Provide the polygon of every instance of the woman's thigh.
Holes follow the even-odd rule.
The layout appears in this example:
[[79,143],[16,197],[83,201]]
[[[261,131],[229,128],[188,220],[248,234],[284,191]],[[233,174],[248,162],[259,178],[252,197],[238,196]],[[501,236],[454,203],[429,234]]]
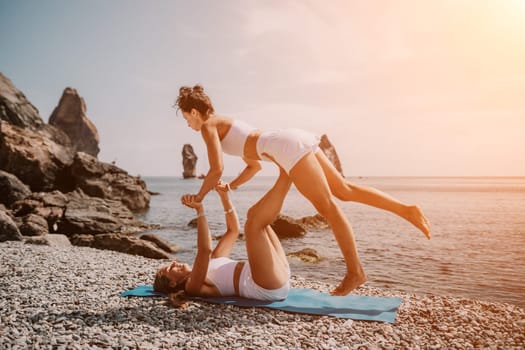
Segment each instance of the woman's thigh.
[[316,158],[322,169],[331,191],[334,196],[342,200],[347,200],[350,195],[351,197],[351,189],[348,185],[348,183],[322,151],[320,151],[315,153]]
[[331,205],[333,204],[332,197],[328,181],[321,165],[313,152],[310,152],[299,161],[290,171],[290,177],[299,192],[308,199],[321,214]]
[[[245,233],[246,247],[247,254],[253,278],[256,283],[263,288],[268,289],[275,289],[279,288],[285,284],[289,277],[289,268],[284,252],[280,246],[280,242],[277,250],[271,235],[271,226],[267,226],[254,232],[250,231]],[[246,230],[251,230],[248,226]]]

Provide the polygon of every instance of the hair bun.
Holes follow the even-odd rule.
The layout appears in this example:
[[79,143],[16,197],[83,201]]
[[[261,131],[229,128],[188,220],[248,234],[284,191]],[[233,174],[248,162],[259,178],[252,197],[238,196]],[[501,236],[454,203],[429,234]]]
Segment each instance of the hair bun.
[[183,86],[181,87],[180,87],[179,91],[179,95],[183,96],[186,95],[191,94],[192,90],[193,89],[187,86]]
[[193,92],[198,93],[202,93],[204,92],[204,88],[199,84],[198,84],[193,87]]

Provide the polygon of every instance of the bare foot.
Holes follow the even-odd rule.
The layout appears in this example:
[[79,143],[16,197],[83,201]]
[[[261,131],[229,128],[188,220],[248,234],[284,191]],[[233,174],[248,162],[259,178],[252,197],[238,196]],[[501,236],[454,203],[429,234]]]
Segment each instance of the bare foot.
[[361,273],[349,275],[348,272],[338,286],[330,292],[332,295],[341,296],[349,294],[353,290],[357,288],[361,285],[366,282],[367,279],[365,274],[362,270]]
[[405,218],[420,230],[422,231],[425,236],[429,239],[431,238],[430,231],[430,226],[429,222],[422,212],[418,206],[409,206],[407,214]]

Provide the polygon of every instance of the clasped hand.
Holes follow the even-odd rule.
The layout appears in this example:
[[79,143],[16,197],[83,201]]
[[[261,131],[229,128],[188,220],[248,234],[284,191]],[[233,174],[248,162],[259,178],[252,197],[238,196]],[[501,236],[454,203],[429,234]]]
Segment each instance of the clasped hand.
[[202,202],[196,200],[197,195],[187,194],[186,194],[181,197],[181,203],[189,208],[198,209],[202,207]]
[[[193,194],[186,194],[181,197],[181,203],[186,206],[194,209],[198,209],[203,206],[202,205],[202,201],[198,200],[197,195]],[[215,189],[221,197],[222,196],[226,195],[230,191],[230,187],[229,183],[227,183],[221,180],[219,180],[215,186]]]

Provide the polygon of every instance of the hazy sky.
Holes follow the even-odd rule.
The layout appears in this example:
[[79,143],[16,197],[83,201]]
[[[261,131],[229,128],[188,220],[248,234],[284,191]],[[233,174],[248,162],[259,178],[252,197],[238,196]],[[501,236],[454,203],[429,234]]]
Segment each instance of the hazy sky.
[[[337,148],[345,173],[351,176],[426,176],[525,175],[525,0],[286,1],[116,1],[22,1],[0,0],[0,68],[39,110],[46,123],[66,86],[75,87],[87,103],[87,114],[97,127],[101,138],[99,159],[108,162],[114,161],[133,175],[182,175],[182,144],[192,143],[199,158],[198,173],[208,170],[206,151],[199,134],[192,131],[172,107],[180,85],[202,83],[212,100],[218,113],[241,119],[263,129],[297,127],[327,134]],[[225,155],[225,174],[236,175],[242,168],[242,161]],[[275,167],[267,163],[263,174],[274,174]]]

